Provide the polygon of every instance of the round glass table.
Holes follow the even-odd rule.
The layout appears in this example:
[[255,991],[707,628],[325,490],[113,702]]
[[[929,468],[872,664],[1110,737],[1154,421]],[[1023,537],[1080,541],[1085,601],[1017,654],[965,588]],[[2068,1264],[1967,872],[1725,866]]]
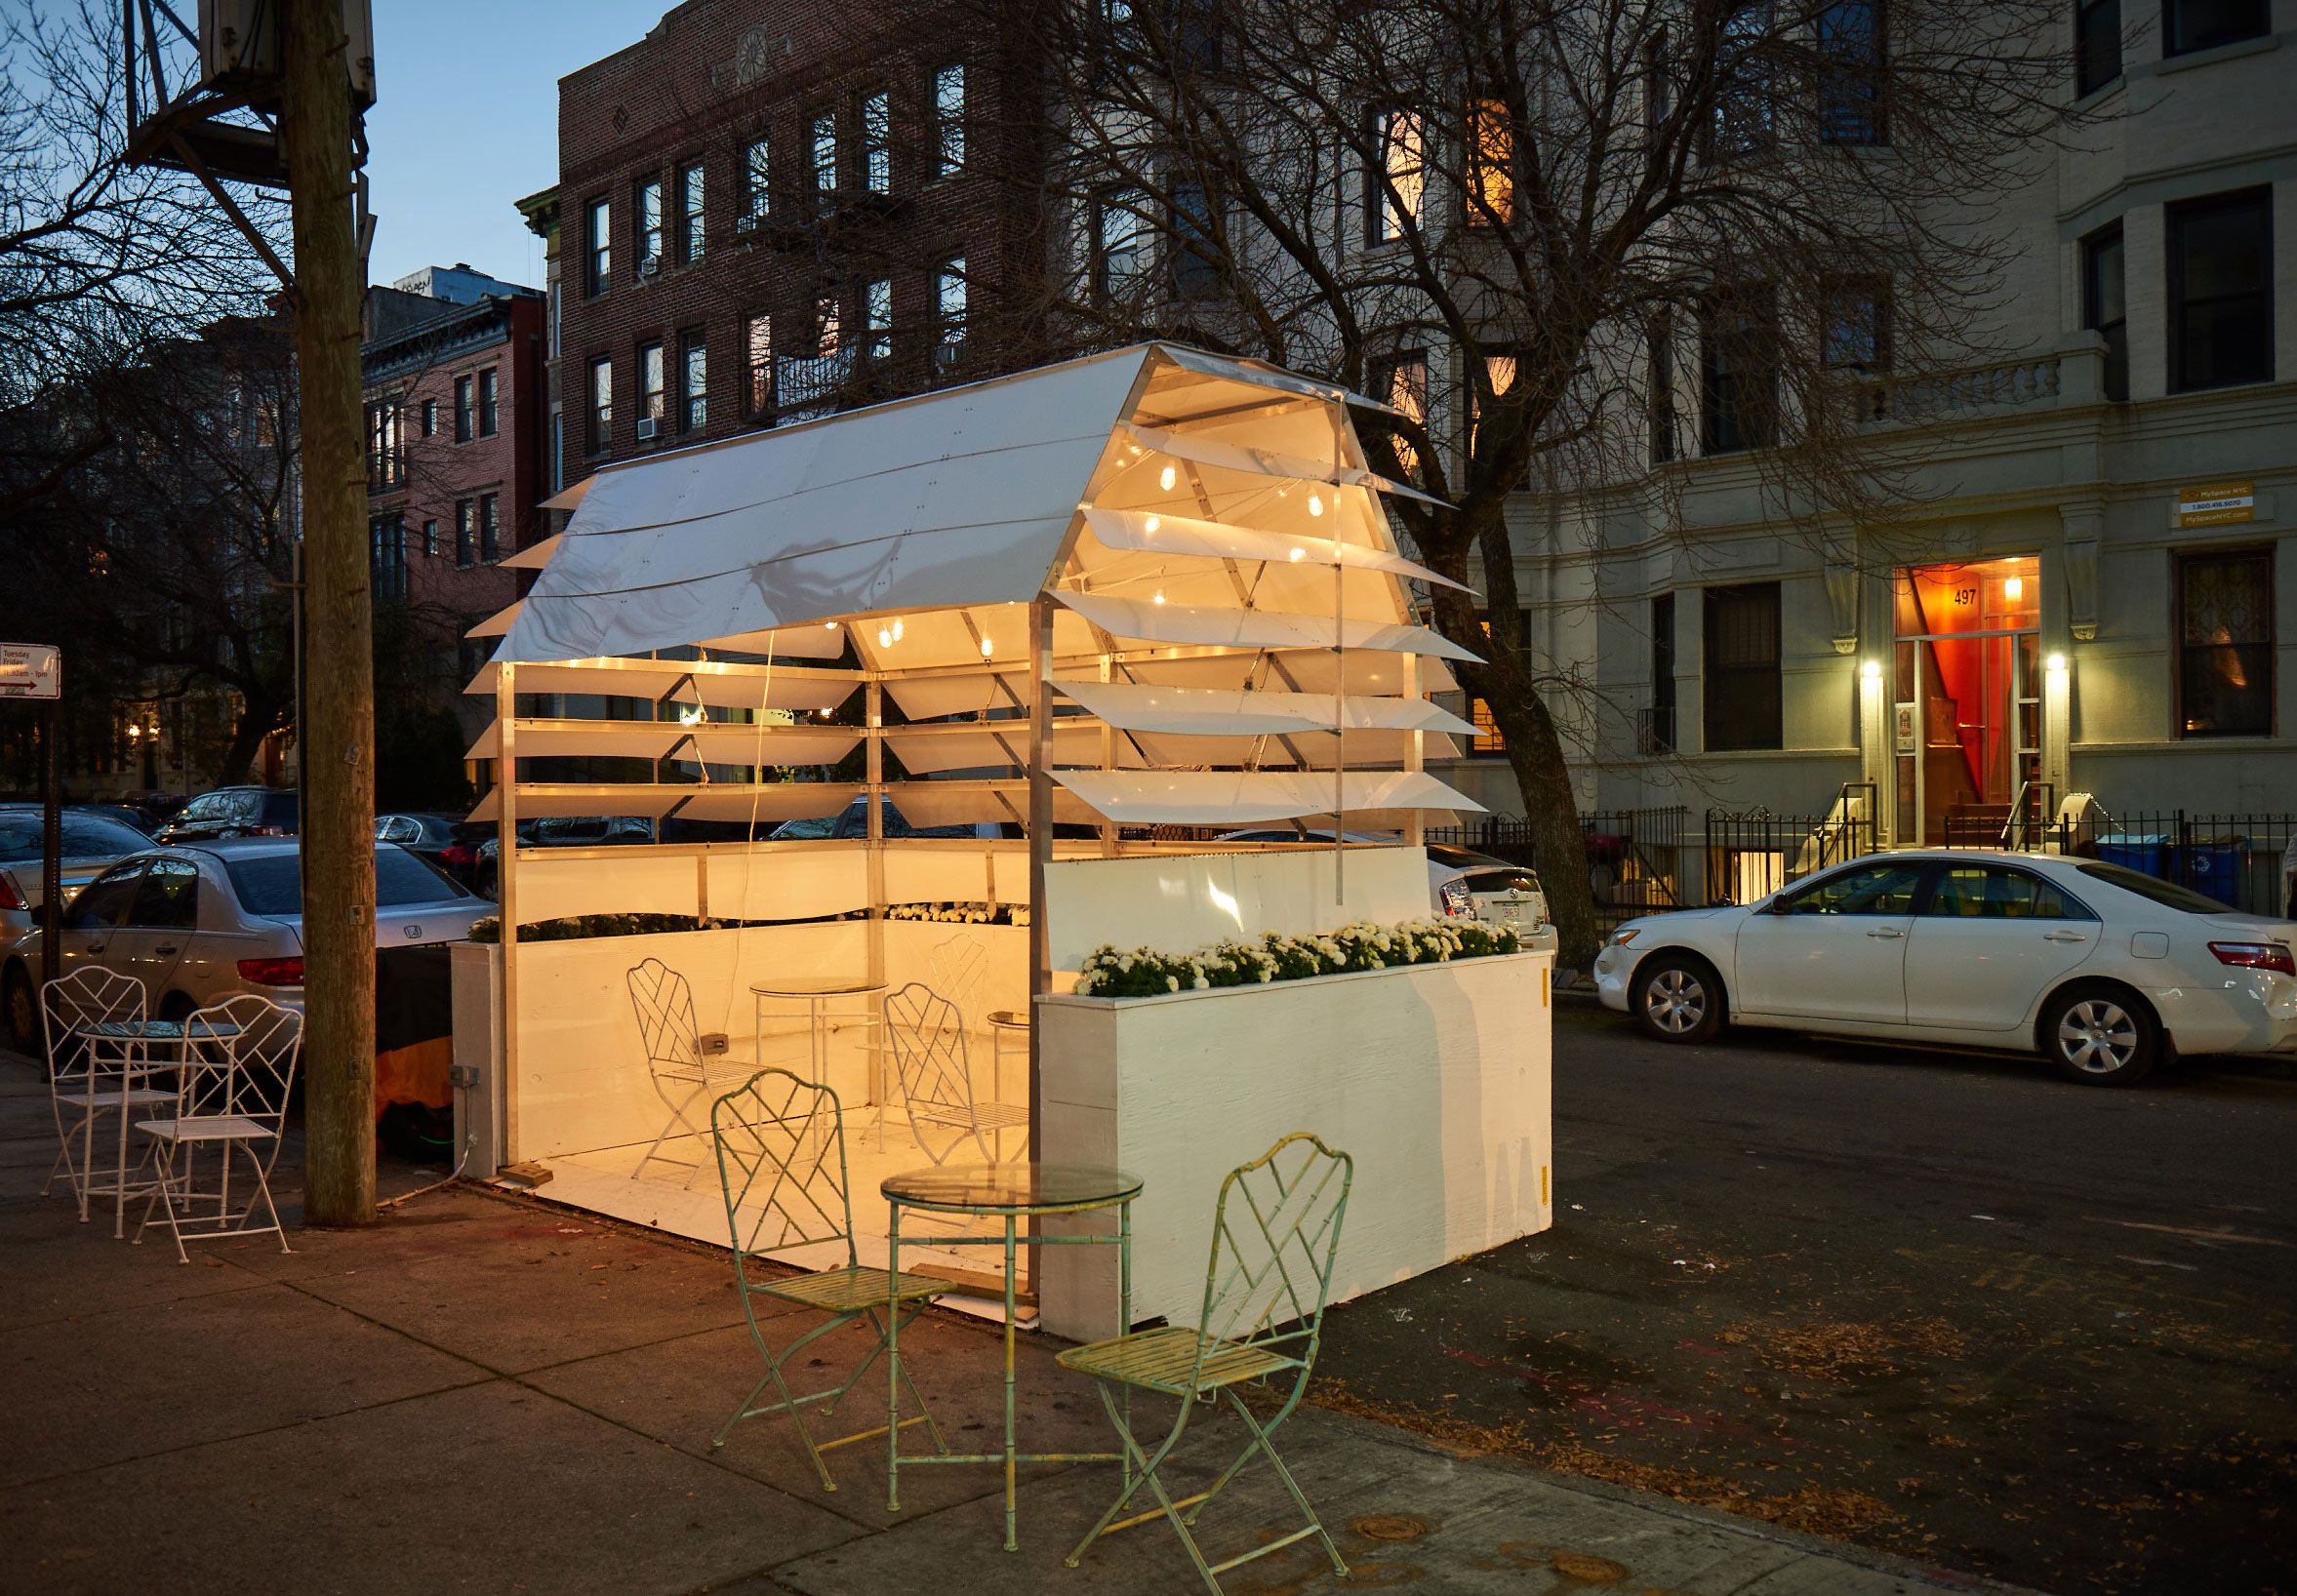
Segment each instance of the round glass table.
[[1115,1233],[1032,1234],[1025,1245],[1116,1245],[1119,1253],[1119,1327],[1129,1331],[1131,1300],[1130,1205],[1143,1188],[1141,1178],[1117,1170],[1067,1164],[946,1165],[887,1177],[879,1186],[889,1205],[889,1275],[899,1278],[902,1210],[1002,1219],[1001,1234],[935,1236],[933,1246],[1002,1245],[1004,1252],[1004,1445],[1001,1453],[901,1455],[901,1372],[897,1328],[887,1337],[890,1363],[888,1509],[898,1511],[898,1472],[905,1463],[1001,1463],[1004,1468],[1006,1551],[1017,1551],[1017,1464],[1023,1462],[1119,1461],[1130,1485],[1130,1462],[1124,1453],[1028,1454],[1018,1451],[1015,1422],[1017,1268],[1023,1220],[1115,1208],[1118,1216]]
[[86,1045],[86,1072],[80,1083],[90,1105],[79,1127],[81,1143],[78,1166],[71,1165],[66,1145],[66,1172],[79,1201],[81,1223],[89,1219],[90,1194],[104,1174],[95,1163],[94,1121],[98,1108],[116,1110],[119,1122],[109,1183],[114,1202],[115,1238],[124,1238],[124,1207],[130,1195],[143,1195],[156,1189],[156,1180],[140,1177],[131,1184],[128,1169],[130,1109],[179,1103],[179,1089],[145,1085],[155,1077],[208,1064],[204,1050],[211,1044],[227,1044],[240,1035],[240,1026],[209,1017],[201,1019],[196,1035],[187,1035],[185,1021],[155,1018],[101,1020],[76,1025],[70,1034]]

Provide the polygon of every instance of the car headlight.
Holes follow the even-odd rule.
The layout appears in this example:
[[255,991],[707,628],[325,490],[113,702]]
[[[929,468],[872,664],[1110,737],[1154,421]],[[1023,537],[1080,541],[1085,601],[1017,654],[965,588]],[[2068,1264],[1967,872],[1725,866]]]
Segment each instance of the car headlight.
[[1632,942],[1639,933],[1639,928],[1628,927],[1614,931],[1606,940],[1605,947],[1622,947]]

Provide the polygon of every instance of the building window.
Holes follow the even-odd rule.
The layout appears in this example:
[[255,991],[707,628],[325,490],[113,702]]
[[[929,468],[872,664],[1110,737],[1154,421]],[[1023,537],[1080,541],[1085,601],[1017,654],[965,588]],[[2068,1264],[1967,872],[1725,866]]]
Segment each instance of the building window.
[[705,182],[704,166],[697,162],[680,169],[677,178],[679,205],[678,258],[681,263],[690,264],[704,258],[705,244]]
[[438,410],[436,398],[426,398],[422,401],[420,409],[420,428],[421,436],[426,439],[434,436],[437,429]]
[[2163,55],[2173,57],[2267,35],[2271,33],[2271,0],[2165,0],[2163,7]]
[[473,499],[463,499],[456,501],[455,509],[457,530],[456,558],[458,567],[467,569],[475,563],[477,535],[476,526],[476,507]]
[[882,361],[890,356],[892,336],[892,280],[880,278],[866,281],[862,286],[860,296],[861,322],[860,355],[864,361]]
[[2107,399],[2121,402],[2128,398],[2128,354],[2122,225],[2117,221],[2083,241],[2083,326],[2102,335],[2106,342],[2104,392]]
[[2077,98],[2095,94],[2122,77],[2122,35],[2119,0],[2075,0],[2075,58]]
[[890,97],[882,91],[864,98],[861,107],[864,147],[865,183],[869,193],[883,195],[891,193],[892,157]]
[[825,290],[816,297],[813,319],[814,346],[818,358],[836,354],[841,344],[841,310],[839,298],[834,291]]
[[1391,108],[1374,113],[1372,135],[1378,160],[1367,167],[1364,211],[1367,225],[1366,242],[1372,246],[1400,239],[1421,221],[1426,180],[1425,121],[1418,113]]
[[1638,729],[1638,751],[1645,754],[1671,753],[1675,747],[1676,682],[1675,677],[1675,596],[1672,592],[1654,595],[1650,605],[1650,658],[1651,679],[1650,704],[1642,725]]
[[775,405],[775,374],[771,316],[761,313],[748,317],[746,329],[746,407],[748,415],[753,418],[769,414]]
[[498,433],[499,370],[490,366],[476,375],[476,430],[479,437],[492,437]]
[[1128,305],[1136,301],[1145,271],[1148,255],[1147,226],[1142,213],[1147,201],[1142,189],[1126,188],[1102,192],[1093,201],[1093,235],[1092,285],[1096,300],[1105,305]]
[[474,379],[470,375],[455,378],[453,385],[454,405],[454,442],[461,444],[470,442],[475,433],[476,414]]
[[1480,757],[1504,756],[1507,751],[1507,742],[1485,698],[1471,696],[1469,699],[1469,719],[1475,729],[1470,750],[1472,755]]
[[387,601],[405,600],[408,589],[403,517],[397,514],[374,517],[371,521],[371,567],[376,598]]
[[[1370,374],[1373,396],[1385,400],[1424,433],[1427,424],[1429,390],[1428,355],[1425,347],[1398,351],[1374,364]],[[1420,465],[1417,446],[1399,431],[1392,440],[1399,466],[1407,474],[1415,473]]]
[[1712,159],[1724,160],[1757,153],[1770,147],[1775,135],[1775,108],[1772,101],[1772,64],[1767,42],[1773,20],[1768,0],[1733,6],[1719,26],[1715,66],[1716,79],[1709,127],[1708,153]]
[[1172,183],[1168,237],[1172,242],[1171,286],[1176,297],[1187,299],[1204,296],[1216,289],[1220,274],[1215,196],[1204,183],[1188,179]]
[[705,430],[707,422],[707,370],[705,338],[703,332],[695,331],[682,336],[680,357],[680,429],[682,433],[697,434]]
[[438,523],[435,519],[427,519],[423,523],[422,541],[422,552],[426,557],[435,558],[439,553]]
[[947,178],[961,170],[966,160],[965,108],[965,76],[962,64],[949,64],[936,71],[933,82],[933,108],[935,128],[935,179]]
[[587,448],[592,455],[605,453],[611,447],[613,419],[612,398],[612,366],[610,357],[598,357],[589,362],[589,411]]
[[371,491],[393,489],[404,485],[406,462],[401,432],[403,413],[398,399],[389,399],[368,405],[366,413],[369,486]]
[[1674,104],[1669,34],[1665,25],[1654,28],[1644,47],[1644,117],[1646,134],[1655,134],[1672,116]]
[[666,386],[665,352],[663,342],[655,341],[640,345],[637,352],[639,379],[638,419],[642,427],[647,427],[650,437],[659,437],[666,419]]
[[1701,335],[1702,452],[1711,455],[1767,447],[1775,441],[1778,350],[1775,295],[1770,284],[1756,284],[1716,291],[1709,296],[1703,307]]
[[1652,465],[1663,464],[1677,459],[1679,446],[1675,400],[1674,329],[1672,315],[1663,310],[1655,316],[1647,336],[1647,359],[1649,457]]
[[2179,634],[2177,730],[2181,737],[2271,736],[2274,723],[2274,674],[2276,666],[2273,551],[2269,548],[2181,554],[2175,562]]
[[663,255],[664,204],[662,180],[657,177],[648,177],[637,181],[635,193],[636,219],[636,251],[639,274],[644,276],[659,268]]
[[2263,188],[2168,207],[2171,389],[2184,391],[2273,380],[2275,333],[2273,309],[2270,189]]
[[1505,100],[1483,98],[1471,103],[1469,121],[1469,223],[1472,225],[1503,225],[1512,219],[1514,140],[1513,129]]
[[746,142],[744,152],[743,165],[745,214],[753,219],[763,220],[770,213],[770,183],[771,168],[769,140],[763,136]]
[[499,494],[489,493],[478,497],[479,557],[486,562],[494,562],[502,556]]
[[818,202],[826,206],[838,186],[838,147],[836,117],[833,112],[826,112],[813,119],[811,127],[811,161],[812,186]]
[[1821,8],[1816,20],[1820,75],[1819,131],[1823,141],[1871,145],[1886,142],[1881,97],[1887,50],[1880,0],[1837,0]]
[[1821,361],[1827,370],[1839,378],[1855,379],[1877,377],[1889,370],[1889,287],[1881,278],[1848,277],[1827,280],[1822,289]]
[[1775,581],[1705,589],[1704,747],[1709,752],[1782,748],[1782,706],[1780,658],[1780,585]]
[[964,257],[958,256],[946,259],[935,268],[934,291],[937,327],[936,360],[938,364],[953,364],[959,356],[965,336],[968,305]]
[[585,222],[587,261],[586,268],[586,291],[591,296],[606,294],[611,286],[611,208],[609,199],[597,198],[588,203]]

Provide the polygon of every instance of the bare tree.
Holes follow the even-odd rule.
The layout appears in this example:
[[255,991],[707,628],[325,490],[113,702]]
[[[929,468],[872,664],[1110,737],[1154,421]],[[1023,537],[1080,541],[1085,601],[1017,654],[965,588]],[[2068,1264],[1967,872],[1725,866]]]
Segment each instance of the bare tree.
[[2007,245],[1989,222],[1994,199],[2032,177],[2035,147],[2057,119],[2056,8],[2037,0],[1977,7],[1939,0],[985,0],[985,24],[1038,63],[1055,145],[1040,200],[1067,240],[1058,245],[1042,318],[1048,354],[1157,336],[1184,339],[1328,377],[1404,412],[1358,414],[1373,463],[1424,487],[1449,507],[1395,500],[1390,513],[1426,563],[1482,594],[1433,593],[1433,623],[1484,658],[1458,673],[1504,738],[1568,960],[1585,962],[1595,942],[1586,854],[1565,755],[1604,714],[1587,682],[1526,635],[1511,517],[1529,516],[1547,539],[1594,539],[1605,516],[1634,515],[1665,536],[1681,477],[1664,466],[1682,452],[1750,451],[1777,524],[1830,542],[1904,512],[1906,446],[1869,423],[1888,409],[1887,384],[1989,353],[1989,306]]

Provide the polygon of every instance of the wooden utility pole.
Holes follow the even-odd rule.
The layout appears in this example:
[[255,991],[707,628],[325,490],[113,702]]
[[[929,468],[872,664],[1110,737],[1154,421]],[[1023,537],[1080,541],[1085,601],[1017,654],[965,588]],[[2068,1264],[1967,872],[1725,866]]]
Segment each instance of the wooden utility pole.
[[285,0],[282,11],[280,131],[291,193],[302,501],[305,714],[300,729],[305,965],[305,1221],[336,1226],[368,1223],[375,1219],[375,876],[370,566],[361,413],[362,261],[354,228],[352,105],[342,0]]

